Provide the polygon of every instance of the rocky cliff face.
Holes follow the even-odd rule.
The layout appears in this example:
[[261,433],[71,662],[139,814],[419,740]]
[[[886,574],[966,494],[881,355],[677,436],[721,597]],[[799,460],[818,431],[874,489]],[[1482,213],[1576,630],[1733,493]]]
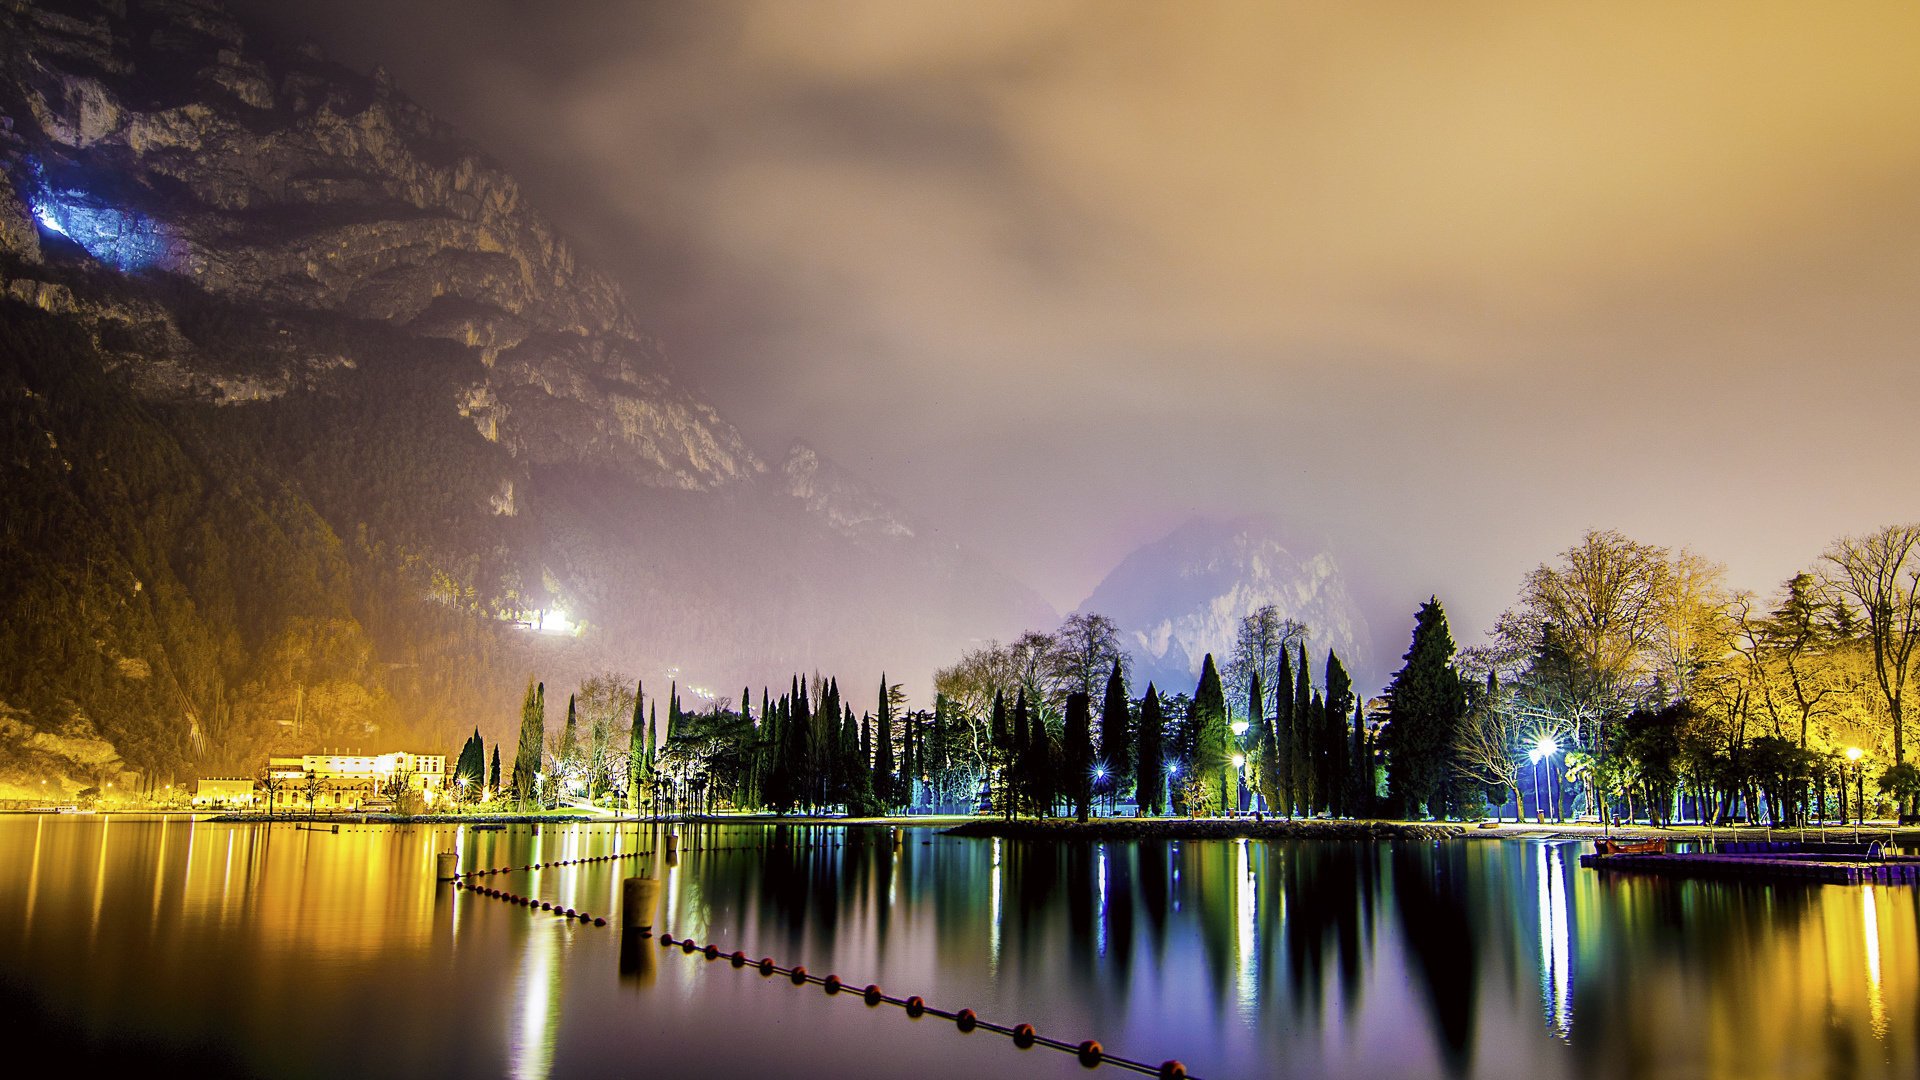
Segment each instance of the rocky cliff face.
[[1235,521],[1192,520],[1166,537],[1131,552],[1097,587],[1080,609],[1113,617],[1135,659],[1135,681],[1142,686],[1150,678],[1166,691],[1191,693],[1206,653],[1223,664],[1232,656],[1240,621],[1264,605],[1274,603],[1282,617],[1300,620],[1309,628],[1308,649],[1317,666],[1330,648],[1339,653],[1350,671],[1367,662],[1370,643],[1367,627],[1331,554],[1291,549],[1272,526],[1254,518]]
[[[465,409],[482,432],[528,461],[609,463],[649,485],[704,491],[727,486],[765,471],[737,430],[670,376],[659,345],[636,328],[616,285],[582,264],[506,173],[399,93],[384,77],[362,78],[307,53],[258,49],[217,5],[192,0],[138,0],[134,4],[9,4],[0,8],[5,90],[0,106],[15,135],[5,152],[11,192],[0,204],[0,241],[16,262],[8,270],[7,293],[50,308],[72,308],[67,297],[46,293],[44,234],[119,272],[174,275],[214,298],[263,310],[373,320],[420,337],[448,340],[473,353],[474,370],[449,403]],[[122,308],[116,320],[145,329],[148,389],[248,400],[285,391],[341,365],[341,358],[289,347],[255,359],[247,372],[226,371],[182,342],[160,310]]]
[[[1049,624],[1055,614],[1032,593],[960,550],[926,539],[877,492],[802,446],[771,470],[736,429],[667,365],[661,345],[635,325],[618,286],[585,265],[503,171],[376,74],[362,78],[311,53],[252,42],[218,5],[200,0],[0,0],[0,417],[8,476],[0,510],[44,528],[0,530],[0,707],[20,731],[102,731],[139,771],[241,766],[275,739],[362,745],[404,731],[457,742],[478,718],[491,737],[509,727],[530,670],[558,688],[600,668],[731,691],[803,670],[927,672],[973,641]],[[559,608],[585,631],[562,639],[525,631],[531,613]],[[0,768],[41,753],[0,731]]]

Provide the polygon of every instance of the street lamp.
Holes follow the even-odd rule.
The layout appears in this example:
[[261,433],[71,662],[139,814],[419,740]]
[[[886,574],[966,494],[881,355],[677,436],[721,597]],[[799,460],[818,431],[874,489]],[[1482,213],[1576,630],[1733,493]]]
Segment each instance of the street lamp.
[[[1560,747],[1557,738],[1550,734],[1541,734],[1529,752],[1529,758],[1533,766],[1536,801],[1536,821],[1544,821],[1544,809],[1541,804],[1541,790],[1539,764],[1542,760],[1548,761],[1548,771],[1551,776],[1551,758],[1560,751]],[[1556,820],[1560,817],[1556,807]]]
[[1241,796],[1241,791],[1245,786],[1245,772],[1246,756],[1241,753],[1234,753],[1231,759],[1232,764],[1236,772],[1235,813],[1240,810],[1239,804]]

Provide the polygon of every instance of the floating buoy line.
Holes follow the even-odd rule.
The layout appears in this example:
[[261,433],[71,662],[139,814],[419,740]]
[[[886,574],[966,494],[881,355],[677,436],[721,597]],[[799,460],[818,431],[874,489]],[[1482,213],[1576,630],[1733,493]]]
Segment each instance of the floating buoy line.
[[[724,957],[734,969],[752,968],[764,977],[783,976],[795,986],[818,985],[831,997],[847,993],[850,999],[874,1008],[884,1004],[901,1008],[911,1020],[929,1016],[951,1021],[962,1035],[979,1029],[1008,1037],[1020,1050],[1039,1046],[1072,1054],[1089,1070],[1104,1064],[1165,1080],[1193,1080],[1183,1063],[1174,1058],[1155,1065],[1109,1053],[1097,1039],[1073,1043],[1042,1035],[1030,1024],[1005,1025],[980,1018],[971,1008],[948,1011],[928,1004],[922,996],[899,997],[885,993],[876,983],[856,989],[836,975],[813,975],[803,965],[783,966],[767,956],[751,961],[743,950],[725,951],[712,942],[701,945],[689,938],[677,939],[664,931],[659,938],[662,948],[678,947],[684,956],[700,955],[710,962]],[[473,882],[469,879],[508,873],[613,862],[654,853],[647,850],[470,871],[452,877],[453,888],[598,927],[607,926],[607,918]],[[651,930],[639,930],[640,937],[651,936]]]

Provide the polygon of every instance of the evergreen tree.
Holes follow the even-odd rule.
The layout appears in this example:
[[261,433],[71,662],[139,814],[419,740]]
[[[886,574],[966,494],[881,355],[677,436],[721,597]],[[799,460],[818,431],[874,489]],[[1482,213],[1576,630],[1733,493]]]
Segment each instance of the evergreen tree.
[[1029,740],[1024,758],[1024,770],[1028,802],[1036,816],[1049,817],[1052,813],[1057,789],[1053,748],[1047,722],[1041,708],[1029,705],[1022,690],[1017,707],[1017,714],[1028,714]]
[[1217,811],[1224,812],[1235,807],[1237,788],[1232,761],[1233,745],[1222,683],[1211,654],[1207,653],[1192,706],[1196,745],[1195,768],[1200,770]]
[[1276,812],[1292,817],[1296,811],[1298,784],[1293,715],[1293,688],[1294,678],[1290,652],[1283,647],[1280,651],[1278,671],[1274,695],[1275,701],[1274,736],[1275,746],[1277,801],[1272,805]]
[[1091,808],[1094,755],[1092,743],[1090,699],[1086,693],[1075,691],[1068,695],[1063,732],[1063,777],[1066,793],[1072,802],[1077,820],[1084,823],[1088,820]]
[[542,770],[544,735],[544,684],[530,681],[523,705],[521,730],[512,778],[516,798],[523,806],[536,792],[537,778]]
[[1025,691],[1022,687],[1017,694],[1013,725],[1013,739],[1015,748],[1015,761],[1011,768],[1011,786],[1017,813],[1023,809],[1032,813],[1035,788],[1035,779],[1032,773],[1035,766],[1032,748],[1033,740],[1029,729],[1030,719]]
[[571,779],[578,770],[578,757],[579,745],[577,737],[576,700],[574,695],[570,695],[566,717],[556,762],[556,787],[565,779]]
[[915,714],[909,710],[901,715],[902,728],[901,805],[905,811],[911,812],[914,800],[914,788],[918,775],[918,722]]
[[1326,754],[1327,731],[1328,727],[1326,703],[1318,690],[1312,693],[1309,710],[1313,743],[1315,814],[1328,812],[1330,808],[1327,783],[1328,769]]
[[1003,693],[996,688],[991,712],[990,733],[994,771],[998,775],[1001,789],[999,808],[1009,821],[1013,816],[1013,764],[1015,756],[1012,750],[1013,744],[1009,733]]
[[891,719],[891,703],[886,677],[883,671],[878,697],[878,710],[875,723],[875,738],[874,791],[885,812],[889,812],[897,802]]
[[1154,685],[1150,682],[1142,701],[1137,736],[1138,756],[1135,774],[1137,814],[1142,816],[1161,814],[1165,808],[1164,764],[1162,754],[1164,723],[1160,700]]
[[669,745],[680,732],[682,716],[678,697],[677,682],[670,682],[669,708],[666,731],[667,741]]
[[489,788],[496,794],[500,792],[501,768],[499,746],[496,742],[492,752]]
[[1335,653],[1330,649],[1328,653],[1323,716],[1325,739],[1322,756],[1325,763],[1325,802],[1328,810],[1335,818],[1352,814],[1346,799],[1350,785],[1349,773],[1351,765],[1345,721],[1354,697],[1349,676]]
[[942,797],[947,782],[949,749],[946,717],[948,704],[944,694],[936,693],[931,739],[932,757],[928,767],[929,787],[929,800],[935,813],[942,812],[945,807]]
[[629,806],[637,815],[650,765],[646,742],[643,705],[644,695],[642,682],[637,682],[633,708],[630,723],[627,773]]
[[1364,701],[1356,695],[1351,736],[1351,755],[1349,761],[1349,785],[1346,806],[1351,817],[1371,816],[1374,787],[1371,757],[1368,752],[1364,713]]
[[1121,665],[1116,659],[1107,681],[1100,720],[1099,760],[1106,773],[1105,787],[1118,797],[1126,791],[1132,772],[1133,763],[1128,733],[1130,718]]
[[1299,642],[1292,707],[1292,748],[1295,782],[1294,803],[1299,816],[1311,816],[1317,803],[1315,743],[1315,718],[1311,711],[1311,686],[1305,644]]
[[1424,807],[1437,818],[1444,811],[1444,781],[1465,709],[1465,692],[1452,661],[1455,649],[1442,604],[1434,597],[1420,607],[1404,666],[1394,675],[1387,690],[1388,724],[1385,734],[1389,791],[1399,812],[1412,817]]

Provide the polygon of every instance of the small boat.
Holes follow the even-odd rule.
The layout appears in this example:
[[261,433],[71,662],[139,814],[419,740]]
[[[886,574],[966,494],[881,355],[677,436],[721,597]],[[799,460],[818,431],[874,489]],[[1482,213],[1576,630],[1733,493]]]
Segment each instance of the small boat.
[[1595,853],[1601,855],[1630,854],[1665,854],[1667,849],[1667,841],[1660,838],[1626,839],[1618,838],[1595,838]]

